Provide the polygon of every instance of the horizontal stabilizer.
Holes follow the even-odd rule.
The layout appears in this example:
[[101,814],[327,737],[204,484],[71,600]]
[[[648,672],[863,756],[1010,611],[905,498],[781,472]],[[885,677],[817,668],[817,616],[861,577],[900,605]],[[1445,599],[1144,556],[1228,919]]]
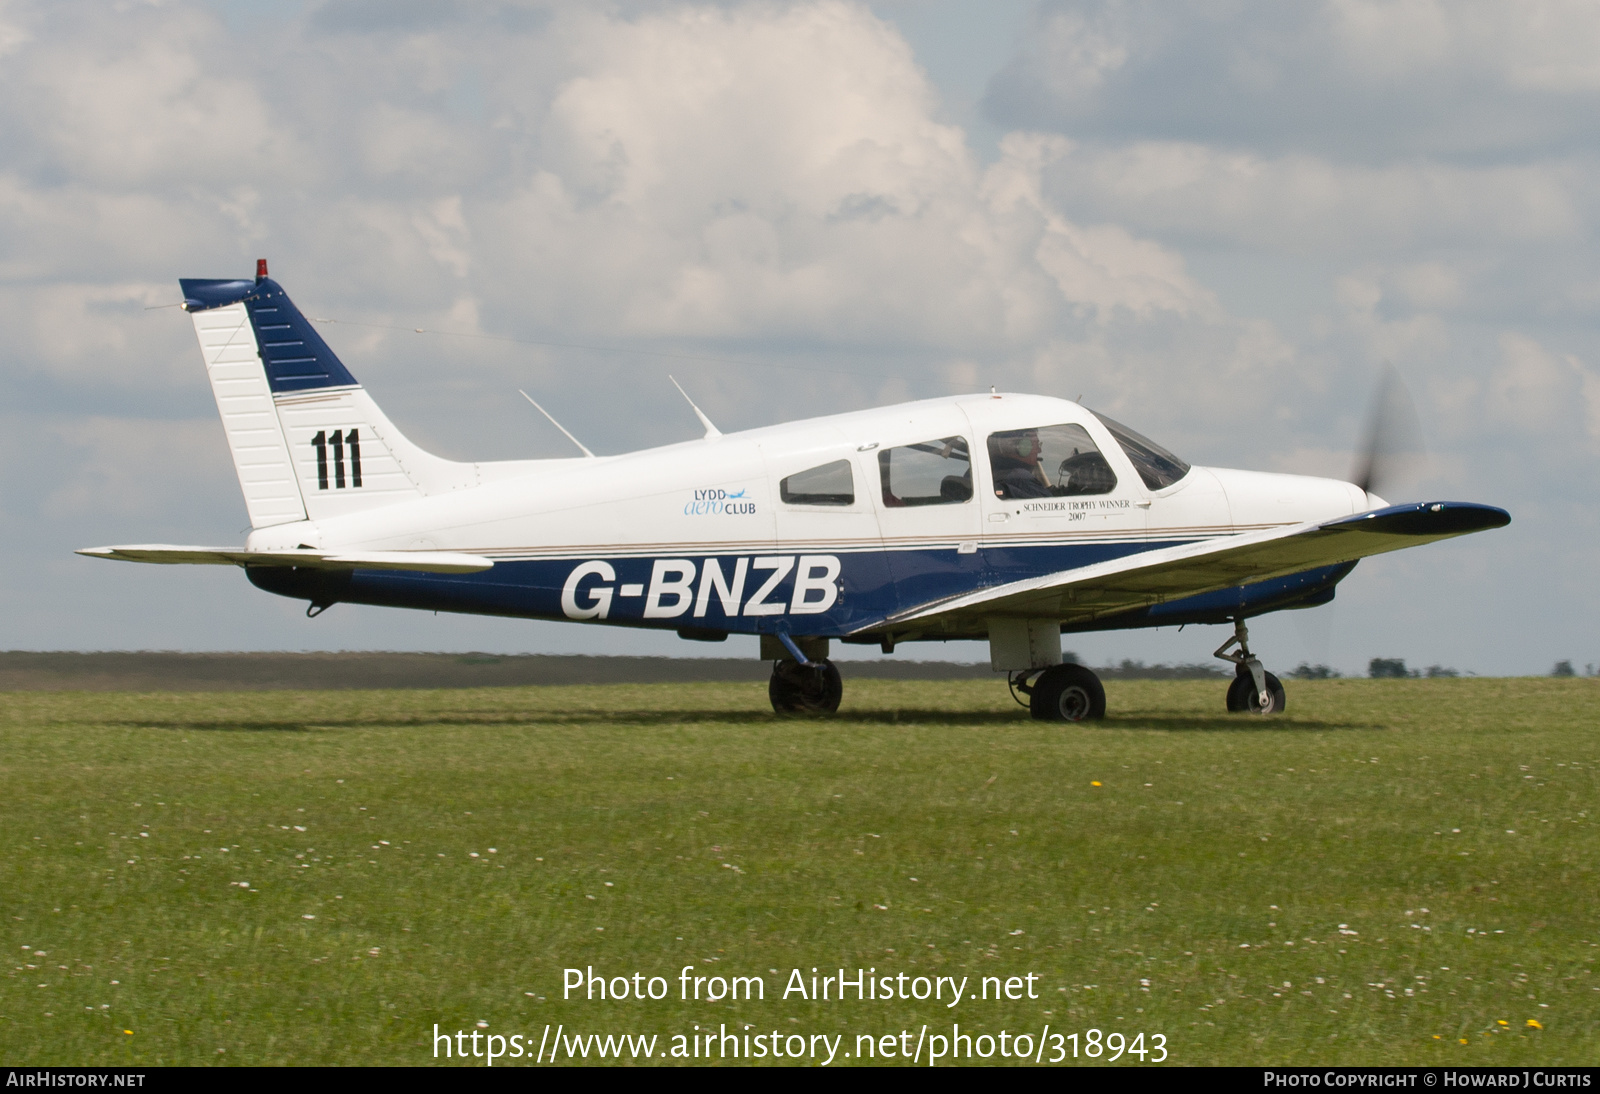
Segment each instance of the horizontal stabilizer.
[[223,565],[290,567],[330,570],[368,569],[413,571],[433,573],[471,573],[485,571],[494,566],[492,561],[473,554],[432,551],[367,552],[363,553],[327,552],[308,549],[269,551],[255,551],[239,549],[150,544],[115,546],[81,549],[75,553],[91,557],[157,564]]

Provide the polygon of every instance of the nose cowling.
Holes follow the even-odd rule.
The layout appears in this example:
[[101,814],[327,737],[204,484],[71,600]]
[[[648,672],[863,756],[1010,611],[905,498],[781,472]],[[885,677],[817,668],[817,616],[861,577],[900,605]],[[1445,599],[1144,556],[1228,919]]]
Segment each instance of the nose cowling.
[[1262,527],[1333,519],[1381,507],[1387,503],[1371,497],[1357,485],[1338,480],[1319,477],[1212,468],[1227,497],[1232,521],[1236,528]]

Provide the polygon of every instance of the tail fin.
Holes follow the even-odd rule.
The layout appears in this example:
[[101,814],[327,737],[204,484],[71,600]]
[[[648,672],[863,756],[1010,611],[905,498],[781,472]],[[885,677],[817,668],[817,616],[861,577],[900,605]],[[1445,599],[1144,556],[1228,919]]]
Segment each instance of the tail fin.
[[185,310],[191,313],[253,527],[257,528],[306,519],[317,520],[476,485],[479,465],[443,460],[410,443],[391,423],[275,281],[267,277],[265,260],[259,261],[256,280],[180,279]]

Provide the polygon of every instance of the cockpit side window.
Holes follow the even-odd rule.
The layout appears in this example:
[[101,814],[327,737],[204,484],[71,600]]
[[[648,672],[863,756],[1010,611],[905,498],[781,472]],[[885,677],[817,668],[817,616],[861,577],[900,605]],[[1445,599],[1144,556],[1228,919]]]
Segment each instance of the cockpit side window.
[[967,440],[959,435],[916,444],[883,449],[878,455],[884,506],[892,508],[963,503],[973,497],[971,456]]
[[790,475],[780,481],[780,498],[785,504],[820,506],[853,506],[855,499],[852,470],[849,460],[838,460]]
[[997,432],[989,435],[987,443],[996,497],[1012,499],[1108,494],[1116,487],[1117,479],[1111,467],[1085,429],[1077,424],[1061,424]]
[[1111,432],[1130,460],[1148,489],[1155,491],[1171,486],[1183,478],[1192,467],[1169,451],[1135,431],[1095,411],[1095,416]]

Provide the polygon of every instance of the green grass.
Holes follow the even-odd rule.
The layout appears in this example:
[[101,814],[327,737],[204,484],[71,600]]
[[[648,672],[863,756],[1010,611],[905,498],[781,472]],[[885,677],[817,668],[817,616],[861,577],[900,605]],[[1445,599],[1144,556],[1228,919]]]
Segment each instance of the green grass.
[[[1600,1056],[1600,929],[1593,910],[1600,850],[1600,687],[1585,680],[1291,681],[1288,716],[1225,716],[1220,682],[1112,682],[1106,723],[1073,728],[1032,723],[997,683],[848,682],[845,712],[828,721],[779,720],[767,713],[764,687],[739,684],[365,692],[197,694],[4,694],[0,703],[0,1064],[429,1063],[432,1027],[539,1035],[546,1023],[588,1033],[675,1033],[722,1024],[784,1034],[856,1034],[1027,1031],[1163,1033],[1173,1063],[1593,1064]],[[1035,1001],[815,1002],[780,998],[790,969],[970,977],[1039,975]],[[674,993],[664,1002],[562,1000],[562,969],[590,966],[608,975],[663,975]],[[764,975],[765,1002],[679,1002],[682,965],[701,975]]]

